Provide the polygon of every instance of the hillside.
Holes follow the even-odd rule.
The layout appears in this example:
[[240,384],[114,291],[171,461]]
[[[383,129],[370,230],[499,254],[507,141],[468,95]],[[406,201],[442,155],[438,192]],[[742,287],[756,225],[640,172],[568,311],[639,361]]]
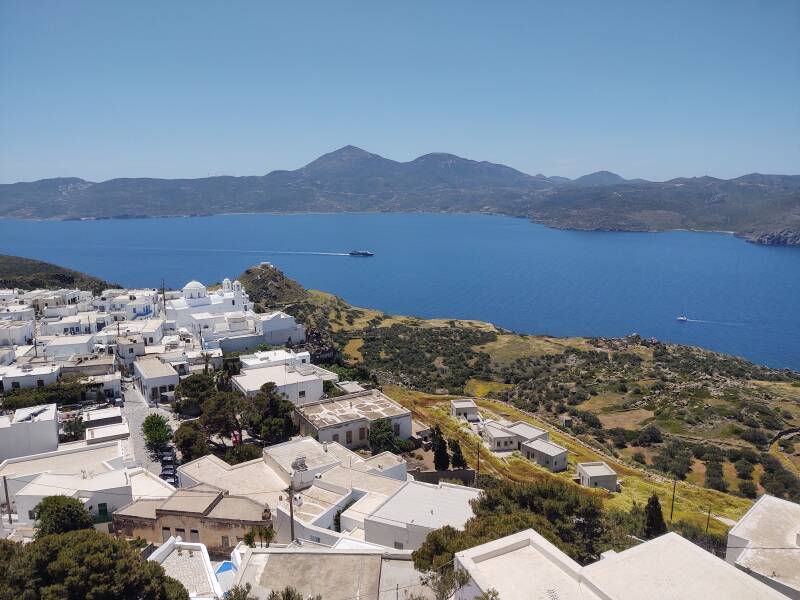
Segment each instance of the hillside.
[[263,176],[186,179],[117,179],[96,183],[72,177],[0,185],[0,217],[23,218],[119,218],[217,214],[235,212],[448,211],[496,213],[528,218],[553,227],[587,229],[656,231],[672,229],[730,230],[756,243],[800,245],[800,176],[752,174],[726,181],[709,177],[676,179],[665,182],[628,180],[604,170],[572,180],[561,177],[531,176],[504,165],[475,161],[444,153],[427,154],[408,162],[397,162],[349,145],[323,156],[295,171],[275,171]]
[[[273,267],[263,266],[250,269],[239,278],[250,294],[260,295],[263,308],[283,308],[309,325],[316,344],[325,343],[339,351],[344,364],[355,367],[362,376],[395,390],[404,398],[444,398],[447,394],[485,398],[485,408],[497,414],[528,417],[560,429],[559,415],[571,414],[576,422],[570,432],[580,444],[633,469],[647,469],[732,495],[749,496],[765,491],[800,500],[800,458],[791,432],[800,427],[800,373],[763,367],[735,357],[691,347],[663,343],[634,336],[620,339],[562,338],[516,334],[482,322],[440,319],[430,320],[388,315],[376,310],[355,307],[328,293],[304,289]],[[275,290],[291,288],[291,295],[258,292],[258,287]]]
[[68,288],[78,288],[99,293],[106,289],[113,288],[119,288],[120,286],[80,272],[46,262],[14,256],[0,255],[0,288],[13,288],[32,289],[43,288],[47,289]]

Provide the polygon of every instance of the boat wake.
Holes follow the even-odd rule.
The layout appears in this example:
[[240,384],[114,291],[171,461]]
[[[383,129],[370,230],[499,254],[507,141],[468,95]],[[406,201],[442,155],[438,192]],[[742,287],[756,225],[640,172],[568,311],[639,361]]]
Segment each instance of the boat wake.
[[729,322],[725,322],[709,320],[695,319],[687,318],[684,322],[692,323],[709,324],[726,326],[735,327],[739,327],[743,325],[740,323]]

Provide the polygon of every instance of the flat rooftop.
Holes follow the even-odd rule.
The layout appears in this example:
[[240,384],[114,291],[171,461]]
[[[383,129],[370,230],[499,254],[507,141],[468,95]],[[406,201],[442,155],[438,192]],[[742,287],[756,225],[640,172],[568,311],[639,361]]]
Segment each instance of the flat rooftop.
[[321,594],[325,600],[348,600],[377,598],[379,594],[382,558],[380,553],[365,551],[346,551],[295,549],[260,549],[256,548],[247,554],[236,578],[236,584],[252,584],[252,594],[264,599],[273,591],[280,591],[289,586],[293,587],[305,597]]
[[[94,334],[83,334],[81,335],[59,336],[48,336],[47,345],[48,347],[53,346],[68,346],[78,344],[90,344],[94,339]],[[43,335],[40,339],[44,339]]]
[[411,414],[409,410],[401,406],[377,390],[368,390],[297,407],[298,412],[317,429],[322,429],[364,419],[371,422],[381,418],[391,418]]
[[313,365],[293,365],[279,364],[247,369],[232,378],[240,388],[247,392],[256,392],[266,383],[274,383],[277,387],[316,380],[334,380],[338,378],[334,373]]
[[504,437],[514,437],[516,434],[508,430],[506,427],[495,421],[485,421],[484,424],[484,430],[488,432],[493,438]]
[[179,466],[178,471],[195,481],[204,483],[224,489],[233,494],[246,496],[266,506],[273,507],[277,505],[278,497],[285,492],[287,484],[273,468],[266,464],[262,458],[232,466],[211,454]]
[[759,499],[729,532],[729,534],[748,540],[751,547],[743,551],[738,557],[736,563],[752,571],[777,580],[795,589],[800,591],[800,548],[797,537],[800,533],[800,504],[781,499],[765,494]]
[[368,518],[373,520],[405,523],[435,529],[447,525],[461,530],[467,520],[473,516],[470,500],[477,499],[481,492],[479,489],[463,486],[442,483],[435,485],[408,480],[401,489],[380,506]]
[[134,365],[144,378],[150,379],[162,377],[177,376],[176,371],[168,364],[161,362],[159,359],[150,357],[135,361]]
[[527,440],[535,439],[547,435],[549,432],[531,425],[522,421],[518,421],[504,427],[517,435],[518,435]]
[[328,465],[343,464],[347,466],[364,462],[362,458],[340,444],[334,442],[323,444],[310,437],[301,437],[265,448],[265,454],[278,464],[285,473],[290,475],[293,471],[292,464],[299,456],[304,457],[308,469],[314,469]]
[[533,530],[529,529],[507,537],[474,547],[456,554],[457,559],[467,570],[483,591],[493,588],[497,590],[502,600],[556,599],[561,600],[596,600],[600,597],[580,581],[581,566]]
[[84,422],[89,423],[92,421],[102,420],[112,418],[122,418],[122,411],[120,407],[108,407],[103,409],[91,410],[87,410],[83,411],[82,416]]
[[588,475],[592,477],[597,476],[601,476],[616,475],[616,472],[603,462],[598,461],[594,462],[578,463],[578,468],[583,470]]
[[198,550],[196,545],[176,545],[172,550],[160,563],[167,575],[179,581],[186,589],[192,593],[192,598],[217,598],[211,578],[214,573],[208,571],[210,564],[206,565],[206,560],[202,552]]
[[674,598],[742,600],[753,600],[786,599],[783,595],[675,533],[669,533],[589,565],[582,570],[587,581],[615,600],[640,600],[644,598]]
[[534,439],[536,440],[523,442],[525,446],[537,451],[541,452],[550,456],[557,456],[567,452],[567,449],[555,443],[541,439]]
[[63,444],[55,451],[30,456],[8,459],[0,464],[0,475],[15,476],[38,473],[49,471],[57,473],[79,473],[83,470],[97,472],[109,470],[104,463],[121,456],[125,450],[121,440],[86,446],[85,442],[78,442],[74,444]]
[[451,406],[459,408],[477,408],[476,403],[471,399],[456,399],[451,401]]

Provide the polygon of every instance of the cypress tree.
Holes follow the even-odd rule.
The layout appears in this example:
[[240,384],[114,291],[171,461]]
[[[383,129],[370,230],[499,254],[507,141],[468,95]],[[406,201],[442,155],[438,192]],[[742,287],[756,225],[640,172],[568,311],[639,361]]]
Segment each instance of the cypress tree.
[[654,492],[649,499],[645,508],[645,525],[644,534],[646,539],[651,539],[667,532],[667,528],[663,517],[659,499]]

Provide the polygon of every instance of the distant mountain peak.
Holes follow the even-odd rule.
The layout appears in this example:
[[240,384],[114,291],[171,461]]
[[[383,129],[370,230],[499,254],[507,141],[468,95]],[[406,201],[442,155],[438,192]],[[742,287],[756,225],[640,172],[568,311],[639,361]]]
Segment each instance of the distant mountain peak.
[[609,171],[602,170],[588,174],[573,180],[573,183],[588,186],[597,186],[614,185],[627,182],[624,178],[619,175]]

